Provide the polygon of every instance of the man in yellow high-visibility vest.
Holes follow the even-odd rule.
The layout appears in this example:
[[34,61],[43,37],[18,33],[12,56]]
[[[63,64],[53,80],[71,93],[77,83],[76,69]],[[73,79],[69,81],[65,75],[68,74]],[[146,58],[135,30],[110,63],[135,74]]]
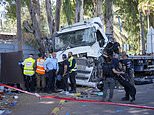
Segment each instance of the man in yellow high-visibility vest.
[[72,53],[73,52],[69,52],[68,55],[69,69],[69,77],[71,85],[71,88],[70,93],[76,93],[76,73],[77,67],[76,60],[73,58]]
[[36,85],[35,80],[35,73],[34,69],[35,61],[33,58],[33,54],[30,54],[29,57],[24,60],[23,64],[24,68],[23,73],[24,75],[25,87],[27,91],[34,92],[35,90],[35,83]]

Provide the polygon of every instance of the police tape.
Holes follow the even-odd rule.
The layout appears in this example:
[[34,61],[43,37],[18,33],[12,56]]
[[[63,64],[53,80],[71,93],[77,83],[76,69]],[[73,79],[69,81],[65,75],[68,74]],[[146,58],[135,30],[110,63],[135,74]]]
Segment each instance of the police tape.
[[131,104],[116,103],[112,102],[104,102],[96,100],[81,99],[66,97],[52,96],[40,96],[39,94],[35,93],[28,92],[14,87],[4,84],[1,84],[0,82],[0,86],[3,86],[11,89],[15,89],[16,90],[24,93],[27,94],[35,96],[39,98],[43,98],[42,99],[44,98],[49,99],[53,98],[52,99],[64,100],[69,101],[79,102],[88,103],[93,103],[100,104],[109,105],[122,106],[135,108],[146,109],[154,110],[154,107],[150,106],[139,105]]
[[19,88],[14,87],[4,84],[0,83],[0,86],[3,86],[8,88],[13,89],[17,91],[19,91],[26,94],[32,95],[38,97],[42,97],[37,93],[33,93],[19,89]]

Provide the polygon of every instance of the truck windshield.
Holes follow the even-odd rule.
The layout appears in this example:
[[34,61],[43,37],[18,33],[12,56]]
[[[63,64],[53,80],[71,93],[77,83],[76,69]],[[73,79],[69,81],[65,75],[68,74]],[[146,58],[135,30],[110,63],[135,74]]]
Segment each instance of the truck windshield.
[[86,29],[78,30],[65,33],[59,34],[55,37],[55,50],[64,50],[68,48],[78,47],[81,46],[85,46],[94,44],[96,39],[95,36],[93,29],[95,28],[88,28]]

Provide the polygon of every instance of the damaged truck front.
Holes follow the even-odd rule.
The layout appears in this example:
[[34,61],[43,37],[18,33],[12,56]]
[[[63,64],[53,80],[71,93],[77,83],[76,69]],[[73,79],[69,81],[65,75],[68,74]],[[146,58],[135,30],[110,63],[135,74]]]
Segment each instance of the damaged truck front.
[[106,45],[108,41],[108,40],[103,30],[104,25],[103,27],[101,20],[97,17],[87,21],[76,23],[70,26],[66,27],[62,29],[54,35],[54,51],[58,52],[57,53],[57,58],[60,64],[61,61],[62,63],[62,54],[68,54],[68,52],[72,52],[77,61],[77,72],[76,81],[78,85],[90,86],[91,87],[96,87],[96,83],[95,80],[99,77],[101,76],[99,66],[98,60],[100,57],[103,49]]

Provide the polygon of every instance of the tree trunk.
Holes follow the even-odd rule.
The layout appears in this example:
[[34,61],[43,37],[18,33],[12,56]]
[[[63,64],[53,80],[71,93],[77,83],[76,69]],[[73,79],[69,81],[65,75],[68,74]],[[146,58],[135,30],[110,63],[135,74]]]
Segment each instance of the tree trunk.
[[103,7],[103,0],[97,0],[97,16],[100,17],[101,21],[102,21],[103,27],[102,28],[104,32],[104,19],[102,7]]
[[76,0],[76,11],[75,18],[75,22],[79,22],[80,20],[80,0]]
[[59,31],[60,20],[60,16],[61,4],[61,0],[56,0],[56,8],[55,21],[55,31]]
[[72,7],[71,2],[70,0],[63,0],[63,11],[66,16],[67,21],[68,25],[71,25],[72,23],[73,11]]
[[32,22],[33,27],[34,35],[37,40],[41,40],[41,33],[38,20],[37,17],[36,9],[35,4],[36,6],[35,2],[36,4],[36,0],[30,0],[30,14]]
[[23,42],[22,35],[21,20],[21,1],[20,0],[16,0],[16,9],[17,23],[17,32],[18,46],[18,51],[21,52],[22,52],[22,46]]
[[83,9],[84,5],[84,0],[81,0],[80,11],[80,21],[83,21],[84,17],[84,7]]
[[105,12],[105,16],[106,30],[106,34],[109,40],[112,41],[113,41],[113,0],[105,0],[105,7],[106,5]]
[[48,23],[50,33],[50,37],[52,35],[53,31],[53,18],[51,4],[51,0],[45,0],[46,4],[46,10]]
[[36,18],[37,18],[39,25],[40,23],[40,14],[41,16],[40,7],[40,0],[36,0]]
[[45,48],[42,40],[41,39],[41,33],[40,28],[39,24],[40,26],[39,21],[39,17],[38,19],[39,15],[39,11],[38,13],[39,10],[37,6],[38,2],[37,4],[38,1],[34,0],[30,0],[30,6],[29,11],[30,9],[30,14],[32,22],[33,28],[33,32],[37,42],[40,47],[39,46],[39,50],[42,54],[43,53],[45,52]]
[[83,11],[84,13],[83,6],[84,0],[76,0],[76,9],[75,22],[79,22],[83,20]]
[[93,6],[93,16],[96,17],[97,15],[97,0],[92,0]]

